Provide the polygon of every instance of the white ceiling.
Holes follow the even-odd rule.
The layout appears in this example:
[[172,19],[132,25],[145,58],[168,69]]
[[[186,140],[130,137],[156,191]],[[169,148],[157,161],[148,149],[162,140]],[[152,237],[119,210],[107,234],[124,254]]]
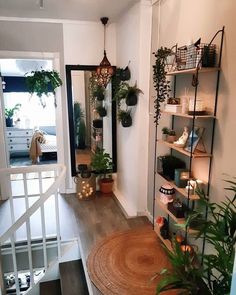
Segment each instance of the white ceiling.
[[43,0],[44,8],[40,10],[40,0],[0,0],[0,17],[13,17],[36,18],[64,19],[73,20],[77,20],[98,21],[100,17],[105,16],[109,17],[111,21],[115,21],[125,10],[136,2],[139,2],[139,0]]

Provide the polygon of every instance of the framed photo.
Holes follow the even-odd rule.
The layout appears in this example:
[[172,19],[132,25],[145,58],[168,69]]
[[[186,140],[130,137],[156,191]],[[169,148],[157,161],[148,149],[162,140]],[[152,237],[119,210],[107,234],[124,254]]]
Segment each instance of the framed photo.
[[188,139],[186,145],[185,150],[189,152],[191,152],[191,144],[192,146],[192,152],[194,152],[196,148],[199,143],[199,141],[202,141],[202,137],[205,129],[204,127],[195,126],[194,128],[195,129],[191,131]]

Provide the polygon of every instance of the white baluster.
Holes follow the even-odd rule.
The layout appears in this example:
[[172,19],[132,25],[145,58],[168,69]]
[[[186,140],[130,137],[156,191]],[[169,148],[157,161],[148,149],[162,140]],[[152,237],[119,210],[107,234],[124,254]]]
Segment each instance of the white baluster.
[[[59,210],[58,193],[58,188],[54,195],[55,201],[55,208],[56,224],[57,240],[58,252],[58,256],[60,259],[61,255],[61,245],[60,228],[60,223]],[[57,170],[54,170],[54,176],[56,180],[57,174]]]
[[16,295],[20,295],[20,290],[18,278],[17,261],[16,257],[15,240],[14,235],[12,235],[10,239],[11,241],[12,256],[13,262],[13,266],[15,279]]
[[[44,204],[40,207],[41,215],[42,230],[43,246],[43,251],[44,261],[44,265],[45,271],[48,268],[47,257],[46,238],[46,232],[45,217]],[[39,185],[40,199],[43,193],[42,175],[42,172],[39,172]]]
[[[32,255],[31,238],[31,233],[30,218],[26,221],[27,239],[28,257],[29,261],[30,279],[31,286],[33,286],[35,282],[34,281],[33,264],[32,259]],[[29,204],[28,191],[28,186],[26,177],[26,173],[24,173],[23,176],[24,188],[25,200],[26,212],[29,208]]]

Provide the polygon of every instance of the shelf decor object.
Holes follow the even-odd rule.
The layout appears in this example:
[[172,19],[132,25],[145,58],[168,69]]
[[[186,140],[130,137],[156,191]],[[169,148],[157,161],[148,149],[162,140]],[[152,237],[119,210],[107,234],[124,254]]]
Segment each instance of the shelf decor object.
[[[161,47],[155,55],[156,61],[153,70],[154,87],[157,92],[157,97],[154,102],[155,110],[154,120],[155,126],[155,152],[154,156],[153,191],[153,227],[159,238],[166,246],[170,250],[176,241],[167,240],[162,237],[160,230],[156,224],[157,208],[161,211],[157,214],[164,214],[167,220],[169,237],[175,237],[175,224],[180,225],[184,235],[183,248],[189,245],[188,235],[193,234],[195,235],[197,231],[189,227],[186,221],[200,198],[196,191],[196,187],[204,188],[206,196],[209,198],[211,185],[212,162],[214,147],[214,140],[217,110],[223,44],[224,34],[224,27],[217,31],[209,43],[202,43],[200,39],[190,46],[184,46],[177,48],[177,45],[169,49]],[[171,126],[165,129],[174,130],[178,130],[180,126],[177,125],[182,117],[189,121],[188,128],[188,139],[184,146],[178,146],[178,144],[158,139],[157,134],[159,134],[158,126],[160,122],[160,112],[171,117]],[[194,95],[191,99],[189,109],[184,112],[176,106],[167,106],[164,111],[160,109],[162,103],[168,103],[168,99],[172,90],[171,97],[178,97],[177,89],[178,77],[181,76],[181,86],[184,82],[184,75],[192,75],[192,85],[194,88]],[[213,106],[213,112],[206,112],[205,105],[204,96],[199,97],[198,88],[201,78],[203,72],[205,76],[209,73],[215,73],[216,77]],[[175,201],[164,204],[160,199],[158,189],[167,181],[175,190]],[[198,161],[198,159],[202,159],[200,163],[207,161],[204,169],[208,170],[203,172],[207,175],[207,180],[203,186],[203,181],[194,179],[194,161]],[[207,129],[211,130],[210,139],[206,150],[202,139],[205,128],[207,118]],[[175,47],[176,52],[175,57],[175,64],[171,68],[166,65],[168,58],[168,54],[172,54]],[[170,155],[160,155],[159,149],[160,144],[170,149]],[[202,256],[205,250],[206,237],[204,236],[199,243],[203,243],[198,249]],[[164,80],[165,90],[159,88],[161,87],[159,76]],[[213,42],[216,42],[216,38],[218,38],[219,49]],[[203,216],[207,217],[207,205]],[[180,153],[181,159],[177,158]],[[167,75],[171,80],[167,80]],[[178,116],[180,119],[176,120]]]
[[189,179],[190,179],[190,172],[186,169],[175,169],[175,178],[174,180],[176,185],[180,188],[185,188],[187,184]]

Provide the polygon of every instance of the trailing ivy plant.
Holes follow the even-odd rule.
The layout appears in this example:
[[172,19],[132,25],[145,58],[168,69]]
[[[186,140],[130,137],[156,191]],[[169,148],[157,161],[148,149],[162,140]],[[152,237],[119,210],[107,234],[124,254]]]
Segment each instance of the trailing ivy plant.
[[[40,71],[32,71],[29,75],[27,74],[26,78],[26,82],[28,89],[31,94],[31,95],[35,93],[39,97],[41,105],[44,107],[46,106],[46,102],[43,98],[43,94],[44,95],[48,96],[51,92],[53,93],[55,98],[55,89],[62,85],[62,81],[60,77],[58,72],[54,70],[50,71],[42,70],[38,70]],[[56,98],[54,101],[56,107]]]
[[[174,289],[180,292],[177,294],[200,295],[229,295],[231,286],[234,261],[236,240],[236,181],[226,181],[231,185],[225,189],[234,193],[232,198],[227,197],[219,204],[209,202],[203,190],[198,189],[197,192],[200,198],[200,207],[191,214],[190,214],[184,226],[191,226],[193,223],[198,225],[197,228],[199,232],[195,239],[204,238],[211,249],[211,254],[203,254],[202,259],[202,266],[197,265],[190,255],[181,253],[178,245],[174,241],[174,246],[173,253],[166,248],[166,251],[172,265],[172,270],[164,269],[160,274],[162,278],[157,287],[157,295],[164,291]],[[204,218],[203,208],[207,208],[208,212],[208,220]]]
[[170,82],[166,77],[167,72],[166,71],[166,67],[167,57],[172,53],[171,49],[161,47],[161,48],[158,49],[156,53],[154,53],[155,59],[156,57],[155,63],[153,66],[153,79],[154,87],[156,91],[157,95],[154,101],[155,115],[154,117],[155,121],[154,121],[158,126],[158,124],[161,114],[160,110],[161,104],[169,98],[170,86]]

